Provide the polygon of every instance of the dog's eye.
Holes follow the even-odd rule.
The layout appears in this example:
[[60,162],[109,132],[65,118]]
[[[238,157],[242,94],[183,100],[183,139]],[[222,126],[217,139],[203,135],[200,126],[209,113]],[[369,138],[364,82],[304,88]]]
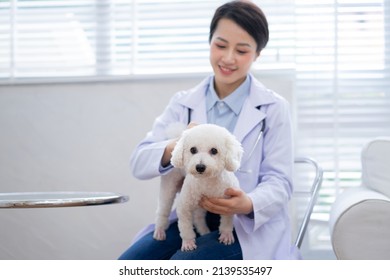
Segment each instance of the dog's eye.
[[191,154],[196,154],[198,151],[196,147],[192,147],[190,150]]
[[210,150],[210,154],[212,155],[216,155],[218,152],[219,151],[215,148],[213,148]]

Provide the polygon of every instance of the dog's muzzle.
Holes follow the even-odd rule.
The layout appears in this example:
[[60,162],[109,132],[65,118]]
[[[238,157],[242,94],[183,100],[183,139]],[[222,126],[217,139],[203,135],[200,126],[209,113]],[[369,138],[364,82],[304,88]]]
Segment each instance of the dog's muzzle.
[[197,164],[195,167],[196,171],[200,174],[204,173],[204,172],[206,169],[206,165],[202,164]]

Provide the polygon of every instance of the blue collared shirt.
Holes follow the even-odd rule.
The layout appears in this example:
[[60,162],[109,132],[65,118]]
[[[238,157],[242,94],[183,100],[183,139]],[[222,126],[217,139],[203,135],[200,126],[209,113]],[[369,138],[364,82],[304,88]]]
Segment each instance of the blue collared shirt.
[[226,128],[232,133],[233,133],[238,117],[246,98],[249,94],[251,81],[250,80],[250,76],[248,75],[245,81],[233,92],[228,96],[221,100],[218,96],[215,90],[213,81],[211,82],[206,93],[206,103],[207,119],[208,123],[215,124]]
[[[210,83],[208,88],[206,92],[206,100],[207,122],[218,125],[224,127],[233,133],[238,117],[246,98],[249,94],[251,82],[250,76],[248,75],[245,81],[233,92],[228,96],[221,100],[216,93],[214,86],[213,79]],[[160,173],[163,173],[172,168],[171,164],[167,165],[169,166],[163,167],[160,164]]]

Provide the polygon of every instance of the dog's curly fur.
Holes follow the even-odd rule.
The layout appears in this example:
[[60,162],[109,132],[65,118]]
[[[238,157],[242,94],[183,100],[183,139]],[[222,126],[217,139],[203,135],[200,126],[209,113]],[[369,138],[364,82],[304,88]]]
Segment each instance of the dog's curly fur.
[[[241,144],[227,129],[216,125],[208,124],[202,124],[186,130],[182,134],[172,153],[171,163],[175,168],[167,174],[162,176],[154,237],[157,240],[164,240],[166,236],[165,231],[169,225],[168,217],[172,208],[176,194],[180,191],[177,207],[178,223],[182,244],[181,250],[186,251],[196,249],[194,226],[199,234],[203,235],[210,232],[205,220],[206,211],[199,206],[199,202],[202,196],[213,197],[224,197],[224,193],[227,188],[240,186],[234,172],[239,168],[243,150]],[[219,241],[227,245],[234,243],[233,230],[233,215],[222,215],[219,230],[220,234]]]

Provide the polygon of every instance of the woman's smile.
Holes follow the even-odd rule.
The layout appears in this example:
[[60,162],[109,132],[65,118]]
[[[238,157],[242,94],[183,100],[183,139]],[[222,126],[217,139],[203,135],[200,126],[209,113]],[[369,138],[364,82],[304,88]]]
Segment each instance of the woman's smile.
[[219,68],[222,74],[225,75],[230,75],[236,71],[236,68],[231,68],[220,65],[219,64]]

